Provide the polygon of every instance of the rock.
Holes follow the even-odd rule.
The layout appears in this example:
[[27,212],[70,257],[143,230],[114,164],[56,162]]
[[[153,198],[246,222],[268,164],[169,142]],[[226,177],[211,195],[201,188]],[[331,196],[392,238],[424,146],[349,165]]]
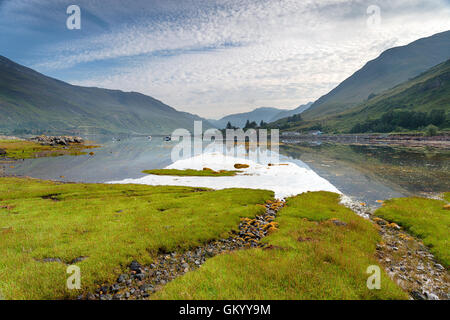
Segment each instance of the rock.
[[134,271],[139,274],[140,273],[142,273],[142,266],[136,261],[132,261],[129,267],[131,271]]
[[112,299],[115,300],[121,300],[123,297],[123,295],[121,294],[115,294]]
[[143,292],[149,292],[154,290],[154,289],[153,285],[147,284],[142,285],[139,289]]
[[143,273],[139,273],[134,275],[133,274],[133,278],[139,280],[137,281],[141,281],[144,280],[145,276]]
[[111,286],[111,291],[114,293],[118,292],[120,289],[119,285],[117,284],[115,284]]
[[440,300],[438,296],[433,293],[427,292],[425,292],[426,297],[427,295],[428,300]]
[[[446,204],[448,205],[444,205],[443,209],[446,210],[450,210],[450,204]],[[0,153],[1,155],[1,150]]]
[[442,271],[446,269],[440,264],[435,264],[436,269],[438,269],[440,271]]
[[344,222],[337,219],[332,219],[332,223],[336,225],[337,226],[347,226],[347,223]]
[[112,300],[112,296],[108,294],[104,294],[100,295],[100,300]]
[[411,291],[411,295],[414,300],[427,300],[427,298],[421,293],[417,291],[413,291],[412,293]]
[[118,283],[122,283],[129,279],[129,278],[128,274],[122,274],[118,277],[117,281]]
[[391,223],[386,226],[388,227],[396,230],[400,230],[401,228],[400,226],[395,223]]
[[96,298],[94,294],[90,293],[89,292],[86,296],[86,299],[89,300],[95,300]]
[[107,286],[102,286],[97,290],[99,294],[100,293],[107,293],[109,289],[109,287]]

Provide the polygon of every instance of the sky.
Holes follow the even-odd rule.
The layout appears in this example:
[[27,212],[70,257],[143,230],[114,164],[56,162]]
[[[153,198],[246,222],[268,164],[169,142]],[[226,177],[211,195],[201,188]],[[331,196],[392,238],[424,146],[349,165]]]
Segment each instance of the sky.
[[[140,92],[158,99],[179,110],[197,114],[206,118],[215,118],[234,113],[250,111],[258,107],[270,107],[292,109],[302,104],[318,99],[386,49],[407,44],[420,38],[450,30],[450,0],[160,0],[0,0],[0,55],[48,75],[73,84]],[[69,5],[77,5],[80,9],[81,29],[68,29],[66,21],[72,15],[67,13]]]

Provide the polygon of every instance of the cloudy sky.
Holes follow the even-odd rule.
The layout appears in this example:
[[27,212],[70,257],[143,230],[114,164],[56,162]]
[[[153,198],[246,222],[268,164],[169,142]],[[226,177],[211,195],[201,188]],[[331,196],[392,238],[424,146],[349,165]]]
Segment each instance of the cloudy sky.
[[[232,113],[249,111],[257,107],[274,107],[291,109],[320,97],[386,49],[407,44],[417,39],[450,29],[450,0],[198,0],[0,0],[0,54],[45,74],[75,84],[141,92],[154,97],[178,109],[210,118],[215,118]],[[77,4],[81,10],[81,30],[69,30],[66,25],[68,5]]]

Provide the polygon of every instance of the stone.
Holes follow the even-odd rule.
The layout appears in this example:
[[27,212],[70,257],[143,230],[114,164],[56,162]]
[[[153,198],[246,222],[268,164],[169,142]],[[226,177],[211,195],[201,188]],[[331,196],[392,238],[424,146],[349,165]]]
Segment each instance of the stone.
[[117,281],[118,283],[122,283],[129,279],[129,278],[128,274],[122,274],[118,277]]
[[133,278],[138,280],[141,281],[145,278],[145,275],[143,273],[140,273],[133,275]]
[[89,300],[95,300],[96,298],[94,294],[90,293],[89,292],[86,296],[86,299]]
[[412,296],[414,300],[427,300],[427,298],[421,293],[417,291],[413,291],[412,293],[411,291],[411,296]]
[[440,271],[442,271],[446,269],[440,264],[435,264],[436,269],[438,269]]
[[111,291],[114,293],[118,292],[120,289],[119,285],[117,284],[115,284],[111,286]]
[[136,261],[132,261],[129,267],[131,271],[135,271],[137,273],[142,273],[142,266]]
[[143,292],[148,292],[153,291],[154,288],[153,285],[147,284],[142,285],[139,289]]
[[425,292],[426,297],[427,295],[428,300],[440,300],[438,296],[433,293],[427,292]]
[[347,226],[347,223],[344,222],[337,219],[332,219],[332,223],[336,225],[337,226]]

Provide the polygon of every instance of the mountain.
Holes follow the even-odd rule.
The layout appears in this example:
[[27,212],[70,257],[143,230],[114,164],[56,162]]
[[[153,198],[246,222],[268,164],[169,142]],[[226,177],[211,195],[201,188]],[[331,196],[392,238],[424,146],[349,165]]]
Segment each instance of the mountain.
[[272,118],[271,122],[274,121],[276,121],[283,118],[290,117],[297,114],[301,114],[307,110],[312,106],[313,102],[310,102],[304,105],[301,105],[295,109],[291,110],[284,110],[282,111],[273,118]]
[[[112,133],[141,134],[169,134],[177,128],[192,129],[194,120],[203,120],[199,117],[185,112],[180,112],[156,99],[139,93],[88,87],[75,86],[46,76],[16,63],[0,55],[0,132],[9,133],[16,131],[32,130],[34,132],[44,132],[61,134],[70,133],[98,133],[105,134]],[[203,127],[211,127],[206,122]]]
[[303,112],[309,108],[313,104],[308,102],[308,104],[299,106],[298,108],[291,110],[286,110],[275,108],[258,108],[250,112],[244,113],[234,114],[226,116],[218,120],[207,120],[218,128],[225,128],[228,122],[229,122],[234,126],[241,128],[244,127],[247,120],[257,122],[258,124],[262,121],[267,123],[275,121],[279,119]]
[[377,58],[369,62],[361,69],[344,81],[331,92],[317,100],[302,116],[306,119],[317,119],[329,115],[333,115],[351,108],[367,100],[369,96],[373,96],[404,82],[416,76],[434,66],[447,60],[450,56],[450,30],[427,38],[423,38],[405,46],[393,48],[384,52]]
[[406,130],[409,122],[419,121],[419,124],[414,128],[408,128],[414,130],[421,126],[425,126],[431,123],[425,122],[421,124],[420,123],[430,117],[430,113],[438,111],[444,115],[443,121],[439,123],[433,123],[443,129],[450,129],[450,60],[435,66],[414,78],[371,98],[359,105],[336,115],[331,116],[317,120],[308,120],[295,123],[285,123],[283,119],[270,125],[276,125],[280,127],[284,125],[286,130],[306,130],[320,126],[325,132],[347,133],[356,127],[360,128],[354,132],[388,132],[396,129],[399,124],[385,123],[392,115],[402,116],[406,126],[401,124]]

